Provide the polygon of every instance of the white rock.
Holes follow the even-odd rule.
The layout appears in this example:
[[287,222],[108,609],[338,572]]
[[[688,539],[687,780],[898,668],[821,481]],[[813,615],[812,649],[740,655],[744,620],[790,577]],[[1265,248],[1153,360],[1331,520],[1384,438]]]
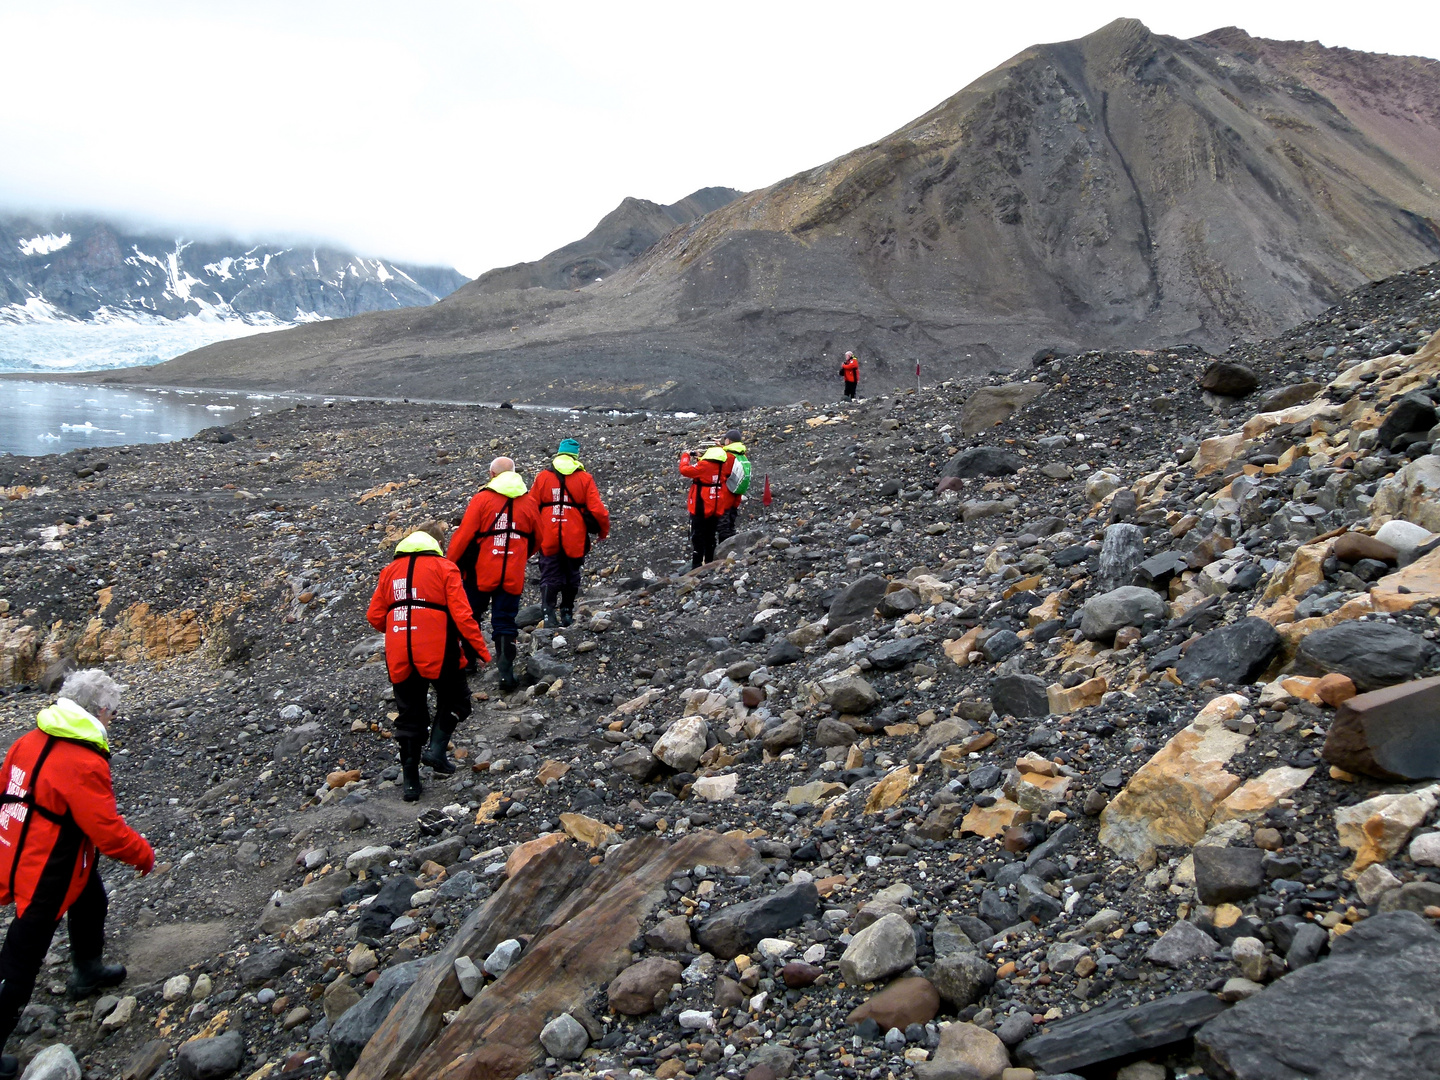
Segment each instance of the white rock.
[[1440,867],[1440,832],[1430,832],[1416,837],[1411,843],[1409,849],[1409,857],[1417,864],[1434,867]]
[[202,973],[196,977],[191,993],[192,1000],[201,1001],[205,999],[212,992],[213,986],[212,979],[208,974]]
[[553,1019],[542,1028],[540,1035],[540,1041],[549,1054],[559,1060],[572,1061],[580,1058],[589,1044],[589,1037],[585,1028],[568,1013],[563,1013]]
[[167,1002],[173,1002],[186,997],[191,992],[191,984],[188,975],[180,974],[167,979],[162,990],[162,997]]
[[763,938],[758,941],[756,949],[764,958],[773,961],[787,956],[796,949],[794,943],[783,939],[771,938]]
[[680,718],[656,742],[653,749],[655,757],[670,767],[681,772],[690,772],[696,768],[707,747],[708,725],[703,719],[694,716]]
[[523,949],[521,942],[516,939],[508,939],[497,945],[484,962],[483,970],[493,977],[497,977],[510,968],[519,957]]
[[82,1071],[73,1053],[66,1044],[53,1044],[36,1054],[24,1071],[21,1080],[81,1080]]
[[484,981],[482,972],[468,956],[460,956],[455,959],[453,966],[461,989],[467,998],[473,998],[479,991]]
[[1246,936],[1235,939],[1231,945],[1232,958],[1240,969],[1242,977],[1252,982],[1262,982],[1267,966],[1266,947],[1260,939]]
[[692,786],[692,793],[696,796],[710,802],[717,802],[726,800],[734,796],[736,792],[738,783],[738,775],[732,773],[720,775],[702,777],[696,780]]
[[362,848],[348,856],[345,863],[346,870],[353,875],[357,874],[379,863],[387,863],[392,857],[394,853],[393,848],[387,845],[371,845]]
[[679,1012],[678,1021],[680,1027],[686,1030],[698,1031],[702,1030],[709,1031],[714,1027],[712,1012],[690,1009]]
[[1382,864],[1375,863],[1365,869],[1356,879],[1356,888],[1362,902],[1368,907],[1372,907],[1386,893],[1401,887],[1402,881]]
[[1396,518],[1387,522],[1380,527],[1375,534],[1376,539],[1395,548],[1401,565],[1410,562],[1416,548],[1428,542],[1434,535],[1427,529],[1404,519]]
[[826,957],[826,947],[822,944],[818,943],[809,947],[804,953],[802,958],[806,963],[813,964],[818,964]]
[[113,1030],[124,1026],[133,1018],[138,1004],[137,998],[133,996],[125,996],[115,1008],[102,1022],[102,1027]]

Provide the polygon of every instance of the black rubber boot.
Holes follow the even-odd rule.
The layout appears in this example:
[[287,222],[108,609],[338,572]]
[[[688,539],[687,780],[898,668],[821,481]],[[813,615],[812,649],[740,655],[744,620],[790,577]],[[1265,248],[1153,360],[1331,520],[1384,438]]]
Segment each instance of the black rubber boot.
[[559,618],[559,626],[566,628],[572,626],[574,622],[574,611],[573,607],[561,607],[558,612]]
[[422,792],[419,769],[420,763],[420,739],[406,738],[400,742],[403,783],[403,800],[407,802],[417,802]]
[[560,597],[559,614],[560,625],[567,628],[574,624],[574,610],[578,589],[567,586],[562,588]]
[[72,961],[72,970],[67,982],[67,994],[73,999],[85,998],[93,994],[99,989],[117,986],[125,980],[127,972],[122,964],[106,964],[100,956],[90,960],[81,962]]
[[438,774],[450,776],[456,772],[456,766],[448,759],[447,750],[453,728],[438,717],[432,727],[429,743],[420,756],[421,763],[430,766]]
[[557,610],[553,603],[542,604],[542,615],[545,628],[553,629],[563,625],[562,616],[557,614]]
[[517,654],[517,642],[515,637],[506,635],[495,637],[497,658],[496,663],[499,680],[499,687],[502,693],[510,693],[518,687],[519,681],[515,673],[515,662]]

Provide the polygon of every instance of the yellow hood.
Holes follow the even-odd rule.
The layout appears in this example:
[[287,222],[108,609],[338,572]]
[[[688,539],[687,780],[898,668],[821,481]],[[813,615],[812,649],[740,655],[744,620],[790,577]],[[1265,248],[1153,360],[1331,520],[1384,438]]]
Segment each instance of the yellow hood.
[[524,495],[527,490],[526,484],[517,472],[507,471],[492,478],[486,486],[487,490],[492,490],[508,498],[517,498]]
[[107,735],[104,727],[97,718],[68,698],[59,698],[54,705],[42,710],[37,716],[37,728],[45,733],[61,738],[72,739],[92,743],[108,754],[109,748]]

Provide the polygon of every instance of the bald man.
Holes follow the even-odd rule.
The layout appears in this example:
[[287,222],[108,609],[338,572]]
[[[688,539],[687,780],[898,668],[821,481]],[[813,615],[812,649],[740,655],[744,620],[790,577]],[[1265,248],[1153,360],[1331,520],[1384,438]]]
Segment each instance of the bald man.
[[490,464],[490,481],[472,499],[450,541],[446,556],[457,564],[477,623],[489,608],[495,660],[501,691],[507,694],[518,686],[515,665],[518,628],[515,621],[524,587],[526,562],[537,549],[538,504],[508,457],[497,458]]

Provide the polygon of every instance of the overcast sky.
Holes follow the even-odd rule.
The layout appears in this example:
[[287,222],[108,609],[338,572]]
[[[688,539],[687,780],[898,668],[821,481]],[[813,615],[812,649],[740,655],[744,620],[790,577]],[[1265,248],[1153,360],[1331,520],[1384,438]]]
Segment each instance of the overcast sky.
[[606,2],[481,3],[284,0],[67,3],[0,0],[0,206],[98,209],[196,231],[328,239],[366,254],[453,264],[467,274],[535,257],[583,235],[626,194],[669,203],[704,185],[759,188],[869,142],[901,126],[1031,43],[1080,37],[1118,16],[1137,16],[1157,32],[1186,37],[1235,24],[1258,36],[1308,39],[1365,50],[1440,56],[1440,4],[1387,3],[1374,18],[1354,2],[1058,3],[756,2],[709,4]]

